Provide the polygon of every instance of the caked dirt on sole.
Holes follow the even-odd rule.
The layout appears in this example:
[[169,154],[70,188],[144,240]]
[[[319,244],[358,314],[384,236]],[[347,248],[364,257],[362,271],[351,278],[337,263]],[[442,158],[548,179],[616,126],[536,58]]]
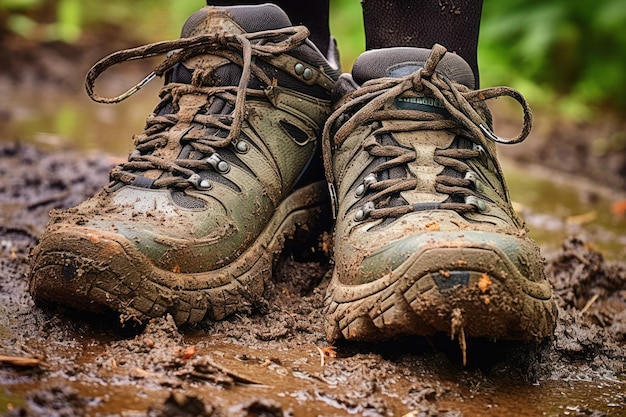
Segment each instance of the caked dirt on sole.
[[322,299],[328,280],[330,263],[322,254],[328,251],[328,239],[320,238],[319,248],[292,248],[280,258],[265,310],[190,327],[177,328],[171,317],[156,319],[143,326],[121,326],[115,315],[90,315],[57,307],[35,307],[27,291],[28,253],[46,226],[49,209],[71,207],[96,192],[105,182],[113,162],[105,157],[70,151],[46,153],[27,145],[1,144],[0,155],[0,412],[13,416],[262,416],[332,416],[355,415],[378,416],[436,416],[523,415],[614,416],[626,415],[626,263],[609,263],[588,243],[573,238],[564,242],[562,249],[547,256],[546,272],[554,287],[560,314],[554,337],[539,346],[500,340],[469,340],[465,368],[458,343],[443,336],[428,338],[406,338],[380,344],[344,343],[329,347],[322,329]]

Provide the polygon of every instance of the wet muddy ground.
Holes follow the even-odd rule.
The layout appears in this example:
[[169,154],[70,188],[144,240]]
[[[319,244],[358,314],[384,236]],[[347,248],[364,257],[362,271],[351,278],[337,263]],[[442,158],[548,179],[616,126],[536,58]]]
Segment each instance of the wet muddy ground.
[[[99,190],[116,158],[55,146],[53,151],[15,141],[12,135],[0,139],[0,413],[10,416],[338,416],[353,415],[376,416],[626,416],[626,268],[622,220],[608,219],[601,232],[588,226],[603,216],[561,208],[550,218],[538,214],[536,206],[519,207],[532,227],[562,219],[580,239],[558,234],[558,244],[541,245],[547,258],[546,272],[554,287],[560,314],[554,337],[540,346],[500,340],[468,340],[467,365],[463,366],[459,345],[443,336],[428,338],[407,338],[381,344],[341,344],[329,347],[322,332],[321,304],[331,265],[320,248],[304,253],[296,244],[280,257],[272,285],[271,298],[262,310],[216,322],[178,329],[169,317],[155,320],[142,327],[121,326],[116,316],[90,315],[55,307],[44,309],[34,306],[27,291],[28,253],[46,226],[49,209],[71,207]],[[584,134],[598,134],[598,130],[571,129],[573,141],[557,147],[546,138],[559,129],[554,127],[538,134],[540,140],[523,153],[525,145],[505,152],[526,166],[537,161],[562,173],[586,172],[585,182],[592,184],[605,177],[604,187],[581,187],[575,198],[596,200],[611,193],[615,203],[623,200],[626,159],[624,149],[597,153]],[[601,242],[607,230],[612,230],[610,241],[617,246],[607,262]],[[0,115],[8,119],[21,117],[6,101]],[[606,138],[620,130],[609,126]],[[61,80],[65,78],[62,63],[57,71]]]
[[554,338],[539,346],[496,340],[469,340],[468,365],[463,368],[458,344],[443,337],[409,338],[383,344],[345,344],[329,347],[321,330],[322,295],[327,283],[328,260],[295,251],[281,256],[273,282],[273,294],[264,311],[229,318],[225,321],[178,329],[170,318],[155,320],[144,327],[121,327],[115,316],[88,315],[58,308],[35,308],[27,292],[28,252],[44,229],[49,209],[73,206],[96,191],[105,181],[113,160],[76,151],[46,152],[25,144],[0,145],[0,244],[0,411],[12,416],[83,415],[161,416],[196,415],[236,416],[273,415],[312,416],[316,415],[421,416],[530,415],[626,416],[626,263],[607,262],[590,244],[574,238],[563,242],[562,248],[549,255],[546,270],[559,300],[559,321]]

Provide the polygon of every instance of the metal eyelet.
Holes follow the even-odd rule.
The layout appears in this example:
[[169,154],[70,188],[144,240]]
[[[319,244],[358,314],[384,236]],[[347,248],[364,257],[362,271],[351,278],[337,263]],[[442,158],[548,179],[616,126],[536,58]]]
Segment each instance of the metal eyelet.
[[307,81],[312,79],[314,74],[312,69],[310,68],[306,68],[304,64],[300,63],[296,63],[294,67],[294,72],[305,80],[307,80]]
[[363,196],[368,189],[374,184],[377,182],[376,174],[370,173],[363,179],[363,183],[358,186],[356,190],[356,196],[359,197]]
[[128,161],[131,161],[141,156],[141,152],[139,150],[135,149],[130,154],[128,158]]
[[478,144],[473,144],[472,147],[473,150],[478,151],[483,157],[486,153],[486,152],[483,146]]
[[201,178],[199,174],[193,174],[186,180],[190,183],[197,189],[200,190],[207,190],[213,187],[212,186],[212,185],[208,179],[205,179]]
[[210,164],[216,171],[222,174],[227,174],[230,170],[230,164],[226,161],[221,158],[218,153],[213,153],[211,156],[206,159],[206,162]]
[[375,184],[377,182],[377,178],[375,174],[371,173],[372,174],[368,174],[364,179],[364,185],[368,188]]
[[355,218],[354,216],[355,221],[359,222],[364,220],[368,218],[371,213],[375,208],[375,206],[373,202],[369,202],[364,205],[355,213]]
[[245,141],[241,140],[237,142],[235,146],[236,151],[240,153],[246,153],[249,151],[250,147],[250,145]]
[[465,174],[464,178],[469,181],[475,189],[480,191],[483,190],[483,186],[481,182],[480,182],[476,173],[472,171],[469,171]]
[[479,211],[484,212],[487,208],[485,202],[474,196],[466,196],[464,200],[466,204],[472,205],[472,206],[476,207]]

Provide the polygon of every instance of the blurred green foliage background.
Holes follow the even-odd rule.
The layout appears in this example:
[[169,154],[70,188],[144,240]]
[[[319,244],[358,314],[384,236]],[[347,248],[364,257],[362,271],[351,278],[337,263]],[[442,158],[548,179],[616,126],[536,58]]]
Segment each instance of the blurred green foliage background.
[[[593,118],[604,112],[621,114],[626,108],[626,0],[485,0],[479,47],[479,61],[482,83],[485,87],[500,84],[517,87],[537,106],[551,109],[560,115],[583,119]],[[189,14],[204,4],[202,0],[169,1],[143,0],[0,0],[0,28],[35,41],[50,41],[79,42],[82,36],[91,30],[120,30],[130,39],[148,42],[177,37],[181,24]],[[356,57],[365,48],[359,0],[331,0],[331,26],[333,35],[338,39],[344,70],[348,70]]]

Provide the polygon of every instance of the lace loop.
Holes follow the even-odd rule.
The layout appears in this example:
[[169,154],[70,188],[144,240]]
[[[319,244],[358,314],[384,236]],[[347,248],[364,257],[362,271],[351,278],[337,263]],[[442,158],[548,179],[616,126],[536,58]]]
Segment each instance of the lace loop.
[[[267,56],[295,48],[304,42],[309,35],[309,31],[303,26],[295,26],[279,29],[252,33],[236,34],[225,34],[219,33],[205,34],[191,37],[159,42],[115,52],[103,58],[93,65],[86,75],[85,88],[90,98],[97,102],[107,104],[117,103],[126,99],[136,92],[157,76],[161,76],[176,64],[208,50],[217,50],[225,48],[243,50],[243,43],[248,43],[247,52],[250,58],[252,54],[259,56]],[[109,68],[123,62],[153,57],[165,54],[171,54],[141,81],[125,92],[115,97],[103,97],[94,92],[95,80]],[[252,44],[250,42],[260,40],[277,40],[277,42]],[[244,62],[246,53],[244,51]]]

